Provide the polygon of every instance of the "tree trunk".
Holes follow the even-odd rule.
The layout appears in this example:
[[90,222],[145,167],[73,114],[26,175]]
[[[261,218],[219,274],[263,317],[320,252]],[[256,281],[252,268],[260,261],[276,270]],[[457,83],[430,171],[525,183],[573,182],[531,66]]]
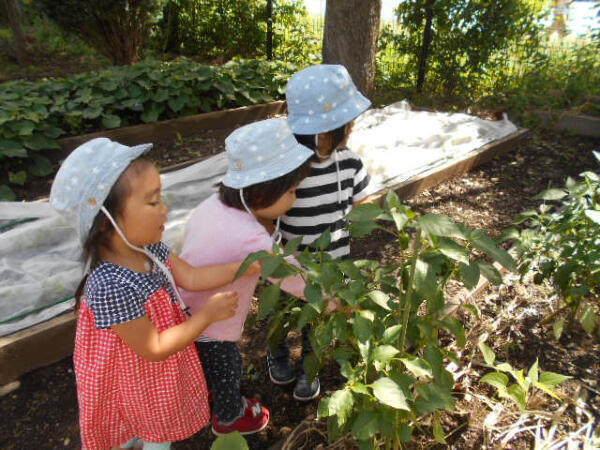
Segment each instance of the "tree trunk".
[[21,26],[21,21],[19,9],[16,0],[5,0],[6,8],[10,26],[14,37],[16,57],[20,65],[27,63],[26,41],[24,33]]
[[426,21],[424,29],[421,51],[418,64],[418,76],[416,89],[418,93],[422,93],[427,67],[427,59],[429,55],[432,38],[432,25],[434,13],[433,7],[436,0],[427,0],[425,7],[426,9]]
[[327,0],[326,7],[323,43],[323,62],[327,64],[341,64],[346,67],[357,87],[366,97],[370,98],[374,95],[375,61],[380,24],[381,6],[381,0]]
[[267,60],[273,60],[273,27],[272,29],[273,21],[273,0],[267,0],[267,33],[266,48]]

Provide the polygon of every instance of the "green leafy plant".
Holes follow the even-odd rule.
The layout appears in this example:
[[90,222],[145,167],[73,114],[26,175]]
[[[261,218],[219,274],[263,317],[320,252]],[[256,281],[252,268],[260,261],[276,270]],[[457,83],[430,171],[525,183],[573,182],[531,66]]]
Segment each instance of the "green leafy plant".
[[116,67],[78,75],[62,80],[47,80],[36,82],[18,81],[3,83],[0,93],[0,164],[3,170],[0,174],[0,199],[15,199],[7,184],[23,184],[31,176],[44,176],[52,173],[51,151],[60,149],[58,138],[67,136],[143,123],[147,123],[215,110],[267,102],[282,98],[287,79],[295,69],[292,64],[252,60],[247,61],[235,60],[220,66],[210,66],[186,60],[170,62],[149,61],[128,67]]
[[213,443],[211,446],[211,450],[248,450],[249,448],[247,443],[244,437],[239,433],[238,431],[219,436]]
[[[433,418],[433,436],[440,442],[445,442],[439,415],[440,410],[454,410],[453,375],[445,368],[446,360],[458,360],[448,343],[461,347],[465,345],[465,331],[459,319],[446,315],[444,286],[451,277],[456,277],[469,287],[474,287],[482,274],[496,284],[501,282],[501,275],[491,263],[473,257],[473,250],[478,249],[510,270],[517,268],[511,256],[481,230],[471,230],[440,214],[419,215],[400,202],[396,194],[392,192],[387,195],[383,206],[361,205],[349,214],[350,232],[356,237],[367,235],[377,229],[392,234],[402,255],[402,262],[385,264],[372,260],[333,260],[323,250],[328,247],[331,235],[328,230],[312,244],[314,254],[307,249],[295,255],[301,267],[288,263],[284,258],[297,252],[299,239],[289,241],[284,250],[276,248],[274,254],[259,252],[248,256],[240,271],[253,261],[263,260],[262,277],[279,279],[298,274],[306,280],[305,301],[281,301],[280,296],[280,281],[270,285],[261,294],[258,316],[273,315],[268,335],[270,343],[276,341],[292,326],[301,329],[310,323],[313,353],[305,359],[305,372],[312,378],[328,360],[335,360],[345,381],[344,385],[330,396],[321,400],[318,409],[319,417],[328,419],[329,437],[332,441],[349,433],[360,442],[361,448],[373,448],[382,443],[397,448],[410,440],[414,428]],[[328,311],[329,301],[338,303],[335,311]]]
[[60,1],[48,0],[35,0],[35,5],[66,31],[74,33],[84,41],[91,45],[117,65],[133,64],[139,61],[143,44],[149,32],[152,17],[160,3],[155,0],[64,0]]
[[[507,362],[497,363],[495,352],[483,342],[479,342],[479,347],[484,357],[487,366],[496,370],[483,376],[480,381],[488,384],[496,388],[499,397],[510,399],[522,410],[526,410],[531,393],[531,388],[535,387],[558,400],[560,399],[553,390],[555,386],[572,377],[546,371],[546,372],[539,370],[537,358],[525,375],[523,369],[518,370]],[[508,372],[515,381],[513,384],[509,384]]]
[[[591,334],[597,329],[600,322],[599,314],[600,278],[600,176],[596,173],[589,171],[582,174],[583,180],[579,182],[569,178],[564,188],[547,189],[535,197],[544,201],[538,210],[526,211],[515,221],[516,225],[525,223],[528,227],[520,231],[512,229],[506,236],[516,238],[516,244],[521,254],[519,270],[523,275],[533,270],[535,283],[541,283],[548,279],[557,289],[561,296],[562,306],[544,320],[544,324],[553,321],[553,329],[556,339],[560,338],[567,320],[570,328],[575,321],[579,322],[585,331]],[[600,152],[594,152],[596,157],[600,162]]]

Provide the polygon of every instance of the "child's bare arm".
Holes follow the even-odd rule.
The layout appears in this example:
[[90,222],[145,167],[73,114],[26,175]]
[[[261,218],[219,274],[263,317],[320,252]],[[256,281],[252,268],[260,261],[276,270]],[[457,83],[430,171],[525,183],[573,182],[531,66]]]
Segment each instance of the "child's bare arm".
[[214,294],[203,307],[184,322],[180,324],[167,329],[159,333],[147,316],[142,317],[120,324],[111,327],[124,342],[139,356],[150,361],[161,361],[183,349],[196,339],[208,326],[214,322],[232,317],[238,304],[238,294],[234,291]]
[[[172,271],[177,285],[189,291],[206,290],[211,290],[227,284],[231,283],[240,266],[242,261],[219,265],[213,265],[194,267],[175,254],[171,252],[170,257],[172,264]],[[260,265],[254,262],[243,275],[254,275],[260,273]]]

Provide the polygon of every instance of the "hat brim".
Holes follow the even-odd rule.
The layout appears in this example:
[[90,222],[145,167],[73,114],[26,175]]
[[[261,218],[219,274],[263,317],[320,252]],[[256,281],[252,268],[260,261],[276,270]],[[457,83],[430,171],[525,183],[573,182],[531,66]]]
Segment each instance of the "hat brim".
[[304,135],[325,133],[336,129],[350,122],[355,119],[363,113],[371,106],[371,102],[359,92],[357,91],[355,95],[351,97],[343,103],[339,105],[333,110],[321,113],[316,113],[312,115],[288,113],[288,123],[295,134],[300,134]]
[[258,169],[251,170],[247,170],[242,173],[235,172],[229,169],[222,181],[225,186],[232,188],[238,189],[261,183],[275,179],[285,175],[295,170],[307,161],[311,157],[313,156],[314,152],[305,146],[298,144],[296,149],[291,150],[292,155],[287,154],[282,158],[277,159],[270,163]]

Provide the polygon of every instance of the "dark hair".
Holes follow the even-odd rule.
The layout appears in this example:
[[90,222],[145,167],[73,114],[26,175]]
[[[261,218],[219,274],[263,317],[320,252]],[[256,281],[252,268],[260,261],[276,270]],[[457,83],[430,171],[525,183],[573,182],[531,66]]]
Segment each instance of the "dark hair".
[[[154,167],[154,163],[143,157],[139,157],[131,162],[114,184],[103,204],[113,218],[123,214],[125,202],[132,190],[131,178],[141,173],[150,167]],[[82,256],[84,263],[90,258],[90,271],[98,264],[100,249],[109,246],[109,239],[114,229],[112,224],[105,214],[99,211],[93,222],[87,237],[83,245],[83,252]],[[76,305],[77,310],[87,279],[89,273],[86,273],[77,288],[75,293]]]
[[[244,199],[248,208],[255,209],[265,208],[274,204],[287,191],[293,187],[298,185],[303,179],[307,177],[310,171],[310,163],[308,159],[300,166],[291,172],[277,178],[243,188]],[[219,196],[222,203],[235,209],[245,210],[240,198],[240,189],[225,186],[222,182],[217,185],[219,192]]]
[[[335,129],[323,134],[327,134],[331,136],[331,146],[327,150],[328,153],[332,152],[335,149],[346,139],[349,134],[351,128],[347,126],[349,124],[345,124]],[[298,142],[316,152],[315,153],[312,158],[313,161],[319,161],[319,157],[316,154],[317,147],[316,144],[316,134],[293,134]]]

